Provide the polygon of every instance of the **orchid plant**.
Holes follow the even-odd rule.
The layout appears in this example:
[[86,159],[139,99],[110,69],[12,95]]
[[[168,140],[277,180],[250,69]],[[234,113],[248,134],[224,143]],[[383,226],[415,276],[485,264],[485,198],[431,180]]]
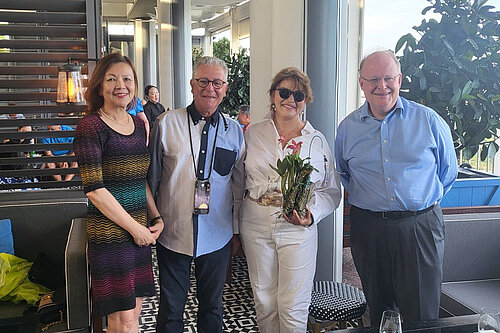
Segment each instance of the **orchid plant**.
[[286,147],[291,150],[291,153],[282,159],[278,159],[276,167],[271,165],[271,168],[277,172],[281,178],[281,190],[283,197],[283,214],[290,217],[293,216],[293,211],[296,210],[299,216],[303,219],[307,214],[307,204],[311,196],[314,185],[310,184],[310,176],[313,171],[318,171],[309,163],[310,157],[304,159],[300,158],[300,152],[302,145],[302,141],[297,142],[294,140]]

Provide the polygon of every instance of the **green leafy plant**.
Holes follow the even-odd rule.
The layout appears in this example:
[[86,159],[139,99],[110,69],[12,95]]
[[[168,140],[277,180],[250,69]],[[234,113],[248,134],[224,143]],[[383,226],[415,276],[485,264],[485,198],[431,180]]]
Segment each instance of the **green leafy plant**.
[[213,51],[213,55],[218,58],[228,63],[231,61],[230,48],[230,41],[225,37],[217,41],[212,43]]
[[469,159],[481,149],[481,159],[494,156],[499,147],[493,140],[498,137],[497,132],[500,127],[500,70],[499,65],[500,55],[499,24],[500,12],[494,10],[493,6],[487,5],[488,0],[428,0],[431,5],[422,10],[422,15],[431,10],[441,16],[440,21],[423,19],[420,25],[412,28],[421,36],[419,40],[409,33],[398,39],[395,50],[397,52],[404,47],[400,61],[403,75],[401,95],[407,98],[431,107],[441,115],[451,128],[457,154],[462,151],[464,159]]
[[279,159],[278,158],[276,167],[270,165],[272,169],[276,171],[281,176],[281,190],[283,197],[283,213],[289,217],[293,216],[293,210],[296,210],[299,216],[303,219],[307,214],[307,204],[309,201],[314,186],[310,182],[310,176],[313,171],[318,171],[309,162],[309,157],[304,159],[300,158],[300,150],[303,142],[296,142],[292,139],[292,144],[287,147],[292,149],[292,153],[284,157],[283,160]]
[[194,46],[192,46],[192,64],[194,65],[198,58],[202,57],[204,52],[203,53],[203,48],[199,48]]
[[227,63],[229,71],[228,74],[228,90],[221,104],[224,110],[232,117],[237,116],[239,105],[246,105],[250,104],[250,58],[247,53],[247,49],[241,48],[238,54],[233,54],[230,61]]
[[213,43],[213,55],[218,58],[226,62],[228,69],[228,89],[226,95],[221,104],[223,112],[228,114],[232,117],[236,117],[238,114],[239,105],[250,105],[250,59],[247,49],[241,48],[237,54],[230,55],[230,41],[225,37]]

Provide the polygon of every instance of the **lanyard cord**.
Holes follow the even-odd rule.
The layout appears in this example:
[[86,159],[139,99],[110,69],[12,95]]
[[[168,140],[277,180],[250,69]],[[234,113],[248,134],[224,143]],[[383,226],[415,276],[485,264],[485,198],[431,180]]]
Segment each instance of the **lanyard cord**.
[[[191,153],[193,162],[194,174],[195,172],[195,178],[198,179],[196,169],[196,165],[194,157],[194,153],[192,141],[192,136],[190,126],[190,119],[188,111],[187,113],[186,111],[188,123],[188,127],[190,142]],[[209,179],[211,174],[212,168],[212,164],[215,150],[217,137],[218,135],[218,131],[220,119],[218,117],[217,122],[216,131],[211,155],[209,173],[207,178],[204,179]],[[208,139],[208,132],[207,134],[207,141]]]

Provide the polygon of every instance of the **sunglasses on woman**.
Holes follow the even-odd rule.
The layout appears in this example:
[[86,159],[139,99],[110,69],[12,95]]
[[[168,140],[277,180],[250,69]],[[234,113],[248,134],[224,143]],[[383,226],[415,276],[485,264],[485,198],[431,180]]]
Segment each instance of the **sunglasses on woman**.
[[305,98],[305,93],[299,90],[297,91],[292,91],[286,88],[280,88],[278,89],[277,89],[281,98],[282,98],[285,100],[289,98],[292,94],[295,101],[296,102],[302,102]]

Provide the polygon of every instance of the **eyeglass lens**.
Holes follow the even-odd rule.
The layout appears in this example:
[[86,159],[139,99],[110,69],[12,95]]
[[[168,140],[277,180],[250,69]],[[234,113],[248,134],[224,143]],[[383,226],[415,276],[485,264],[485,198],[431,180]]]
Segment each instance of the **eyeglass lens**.
[[280,97],[286,100],[287,99],[293,94],[294,99],[296,102],[300,102],[304,100],[305,98],[305,94],[301,91],[296,91],[294,92],[286,88],[280,88],[282,89],[278,89]]
[[200,87],[203,88],[207,87],[210,82],[211,82],[214,88],[219,89],[223,86],[225,82],[219,79],[211,80],[209,80],[205,78],[199,78],[201,79],[196,79],[197,82]]

